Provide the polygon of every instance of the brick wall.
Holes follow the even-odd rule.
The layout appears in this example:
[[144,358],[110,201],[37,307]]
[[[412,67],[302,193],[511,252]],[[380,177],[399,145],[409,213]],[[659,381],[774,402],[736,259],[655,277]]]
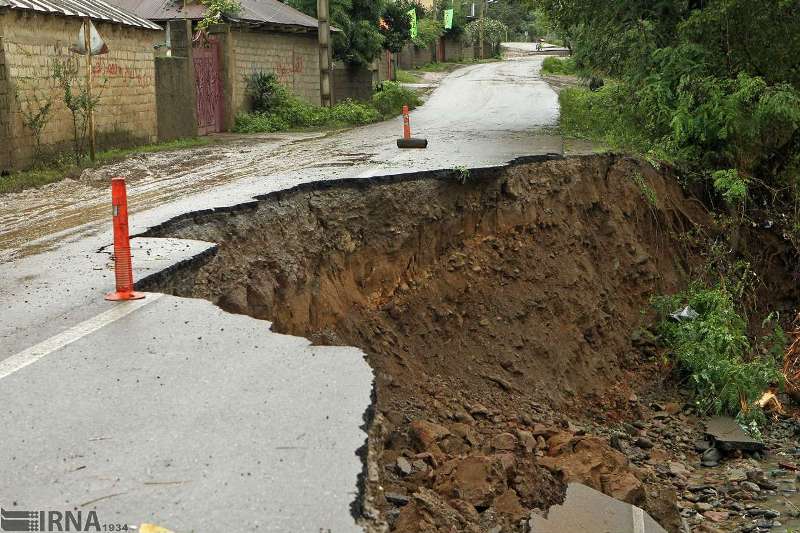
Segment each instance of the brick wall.
[[[40,101],[52,100],[52,114],[42,136],[47,152],[70,150],[73,136],[72,115],[63,103],[63,93],[52,76],[54,62],[69,59],[77,66],[81,83],[85,78],[85,58],[68,52],[69,46],[76,40],[81,24],[80,19],[32,12],[15,11],[0,14],[0,31],[9,87],[9,144],[13,146],[13,167],[29,166],[34,154],[34,138],[29,129],[24,126],[21,108],[37,108],[36,99]],[[111,53],[93,58],[95,85],[95,93],[101,96],[95,111],[96,135],[99,149],[153,142],[157,139],[154,56],[153,43],[164,38],[160,32],[105,23],[94,23],[108,45]]]
[[295,95],[311,103],[321,104],[318,42],[316,33],[281,33],[263,30],[251,31],[233,27],[231,34],[233,57],[233,84],[232,105],[234,113],[249,110],[249,103],[246,96],[246,77],[255,71],[274,72],[282,83],[293,91]]

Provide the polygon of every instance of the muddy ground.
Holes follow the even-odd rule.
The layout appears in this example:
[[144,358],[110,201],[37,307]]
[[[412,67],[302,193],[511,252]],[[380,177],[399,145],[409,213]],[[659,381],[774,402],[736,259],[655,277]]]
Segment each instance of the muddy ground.
[[[645,507],[668,531],[752,531],[779,516],[759,502],[778,492],[763,476],[762,458],[719,458],[705,471],[699,466],[706,448],[698,414],[648,327],[650,297],[679,290],[704,261],[697,243],[715,237],[714,223],[700,201],[686,196],[670,173],[629,158],[606,155],[519,162],[507,168],[442,172],[312,184],[262,197],[258,203],[229,213],[188,215],[164,224],[149,234],[219,242],[218,254],[171,275],[146,282],[147,288],[213,301],[226,310],[272,321],[276,331],[307,337],[318,343],[353,345],[362,348],[375,371],[376,405],[370,417],[370,441],[365,490],[358,505],[366,527],[372,531],[474,532],[525,531],[530,516],[562,501],[566,482],[579,481],[622,500]],[[798,300],[787,288],[792,276],[776,258],[782,253],[776,241],[761,237],[763,265],[755,259],[754,266],[775,275],[762,288],[765,294],[781,292],[784,307]],[[775,423],[773,449],[791,454],[792,422]],[[726,475],[733,461],[757,461],[735,468],[738,478]]]

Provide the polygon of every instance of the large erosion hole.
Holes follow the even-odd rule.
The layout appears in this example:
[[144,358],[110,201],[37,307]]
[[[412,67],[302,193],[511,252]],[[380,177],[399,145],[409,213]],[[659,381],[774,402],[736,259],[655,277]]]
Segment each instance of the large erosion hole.
[[425,531],[452,527],[460,531],[486,531],[494,523],[516,530],[532,508],[545,509],[563,498],[563,482],[537,463],[558,427],[596,412],[624,412],[629,394],[655,373],[630,341],[652,294],[674,291],[683,284],[692,264],[680,234],[709,220],[699,203],[687,200],[675,180],[636,160],[610,155],[520,162],[501,168],[323,183],[275,194],[226,213],[200,213],[166,224],[150,234],[219,242],[217,254],[158,280],[154,288],[171,294],[209,299],[226,310],[272,321],[274,331],[308,337],[317,343],[351,345],[362,348],[376,374],[376,419],[371,434],[375,471],[368,484],[366,502],[380,511],[378,519],[397,531]]

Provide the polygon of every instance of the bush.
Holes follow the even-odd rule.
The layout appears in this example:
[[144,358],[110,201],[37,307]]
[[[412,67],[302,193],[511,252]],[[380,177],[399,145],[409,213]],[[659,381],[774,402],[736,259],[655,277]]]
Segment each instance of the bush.
[[267,73],[258,71],[246,77],[246,93],[250,100],[252,110],[257,113],[265,113],[270,111],[277,107],[287,99],[288,95],[286,90],[279,82],[275,73]]
[[241,133],[265,133],[283,131],[294,129],[317,127],[337,127],[361,125],[368,124],[379,120],[380,116],[376,110],[367,104],[347,100],[330,108],[315,106],[291,96],[288,100],[268,113],[241,113],[237,115],[234,131]]
[[241,133],[266,133],[305,128],[356,126],[371,123],[401,114],[403,104],[415,109],[420,103],[420,99],[416,92],[393,82],[385,82],[374,96],[372,104],[348,100],[341,102],[330,108],[312,105],[296,97],[278,82],[274,74],[255,73],[247,77],[249,95],[253,106],[253,113],[240,113],[236,118],[234,131]]
[[408,105],[410,110],[420,106],[421,101],[417,93],[413,90],[403,87],[397,83],[388,81],[383,83],[373,97],[373,105],[382,116],[386,118],[395,116],[401,113],[403,105]]
[[714,188],[723,198],[729,206],[737,206],[745,203],[748,195],[748,187],[746,179],[739,175],[737,169],[728,169],[714,172],[712,175]]
[[652,149],[652,145],[644,135],[642,127],[628,111],[628,96],[625,86],[614,83],[609,83],[595,91],[579,87],[567,88],[560,92],[559,99],[561,110],[561,128],[563,133],[569,136],[603,141],[614,148],[633,147],[643,153],[647,153]]
[[541,72],[544,74],[569,75],[576,75],[577,71],[577,67],[574,58],[561,59],[554,57],[548,57],[544,59]]
[[[653,303],[659,314],[660,320],[658,327],[663,340],[673,353],[681,369],[686,372],[697,397],[698,405],[703,411],[752,418],[760,413],[755,403],[764,391],[772,384],[782,384],[784,378],[779,371],[778,362],[771,356],[760,356],[753,353],[746,332],[746,322],[737,311],[733,297],[728,291],[720,287],[710,288],[699,286],[692,286],[687,291],[671,296],[655,298]],[[677,321],[668,316],[687,305],[698,314],[697,319]],[[782,349],[770,351],[780,354]]]

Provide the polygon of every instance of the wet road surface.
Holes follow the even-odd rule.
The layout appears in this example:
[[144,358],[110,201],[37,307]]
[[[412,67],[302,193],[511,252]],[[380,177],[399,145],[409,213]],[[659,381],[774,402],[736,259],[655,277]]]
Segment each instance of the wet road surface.
[[[0,401],[5,453],[0,456],[0,502],[15,501],[18,509],[96,509],[101,521],[135,524],[154,522],[183,531],[222,531],[233,524],[236,531],[359,531],[348,507],[358,496],[357,479],[363,466],[355,450],[365,442],[364,415],[370,405],[373,375],[361,352],[354,348],[310,347],[306,340],[271,333],[267,322],[226,314],[205,302],[153,295],[139,307],[105,302],[102,295],[112,289],[109,177],[128,176],[132,234],[140,233],[175,216],[195,210],[234,205],[301,182],[428,169],[498,165],[518,156],[562,152],[562,140],[546,133],[558,117],[556,94],[538,77],[541,57],[471,66],[452,73],[412,117],[415,134],[430,139],[429,150],[400,152],[394,143],[401,130],[401,119],[334,134],[263,135],[180,152],[144,155],[85,173],[83,178],[0,198]],[[215,245],[211,242],[135,239],[134,263],[137,277],[177,264]]]
[[61,242],[94,233],[108,223],[109,179],[120,174],[128,179],[131,208],[134,213],[187,198],[223,185],[232,186],[241,181],[244,191],[257,181],[266,189],[281,188],[283,183],[463,166],[483,166],[501,163],[520,155],[563,152],[562,139],[546,133],[558,120],[557,96],[539,76],[542,57],[470,66],[456,71],[446,77],[424,106],[412,113],[413,135],[429,138],[429,149],[422,151],[399,151],[394,142],[402,134],[402,118],[338,133],[274,134],[247,137],[223,136],[226,141],[218,145],[176,152],[137,155],[123,162],[85,171],[81,178],[52,184],[43,188],[0,197],[0,262],[48,249]]

